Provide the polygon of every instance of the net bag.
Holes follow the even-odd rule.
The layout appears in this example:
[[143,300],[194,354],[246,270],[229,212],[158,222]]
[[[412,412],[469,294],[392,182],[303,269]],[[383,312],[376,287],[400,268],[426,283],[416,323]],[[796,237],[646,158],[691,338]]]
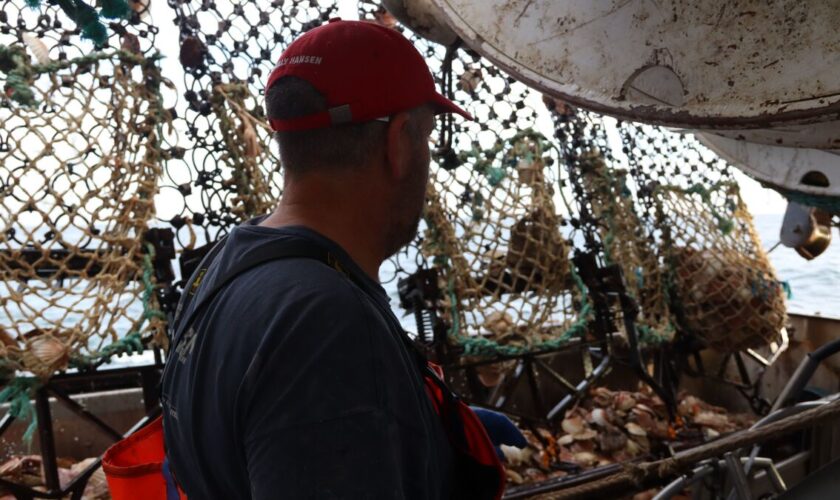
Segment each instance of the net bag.
[[169,119],[159,99],[160,74],[154,60],[126,51],[98,52],[74,59],[50,60],[44,52],[34,51],[43,60],[33,61],[24,46],[5,47],[6,105],[0,108],[0,212],[3,216],[0,237],[0,359],[7,370],[26,370],[43,379],[71,364],[83,365],[99,357],[127,349],[139,348],[140,338],[162,334],[162,313],[157,311],[151,262],[153,248],[143,240],[154,213],[154,198],[160,173],[159,127]]
[[585,321],[577,309],[581,306],[583,288],[569,264],[569,244],[560,232],[561,218],[554,203],[556,172],[548,166],[553,162],[550,143],[537,133],[522,132],[507,141],[498,141],[490,151],[462,153],[462,164],[453,170],[435,169],[430,182],[425,220],[427,225],[422,251],[441,269],[441,288],[446,291],[443,307],[445,321],[450,325],[450,340],[465,347],[465,354],[483,356],[519,354],[530,350],[557,347],[583,331]]
[[662,185],[657,187],[654,195],[659,208],[658,226],[662,234],[661,252],[668,268],[669,290],[674,311],[682,329],[702,339],[712,348],[727,352],[762,346],[774,341],[786,322],[785,294],[783,285],[779,282],[756,233],[752,219],[740,197],[737,185],[730,182],[722,182],[706,187],[698,184],[687,188]]

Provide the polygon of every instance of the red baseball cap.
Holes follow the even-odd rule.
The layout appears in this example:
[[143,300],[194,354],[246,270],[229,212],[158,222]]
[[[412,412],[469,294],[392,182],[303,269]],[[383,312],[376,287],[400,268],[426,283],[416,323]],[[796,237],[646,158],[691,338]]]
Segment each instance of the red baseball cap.
[[276,131],[294,131],[321,128],[347,123],[360,123],[385,117],[426,104],[431,104],[437,113],[453,112],[472,120],[468,113],[436,91],[433,77],[423,57],[409,41],[397,31],[370,22],[333,19],[328,23],[310,30],[298,38],[284,51],[269,78],[265,89],[266,93],[279,78],[286,76],[295,76],[308,82],[325,96],[329,110],[320,113],[284,120],[269,118],[270,127]]

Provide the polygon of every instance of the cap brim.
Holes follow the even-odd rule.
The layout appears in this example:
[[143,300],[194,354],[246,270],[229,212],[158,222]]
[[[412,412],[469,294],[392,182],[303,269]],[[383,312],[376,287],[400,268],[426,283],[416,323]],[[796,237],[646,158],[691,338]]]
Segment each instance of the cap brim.
[[455,113],[460,115],[469,120],[474,121],[474,118],[470,114],[442,95],[436,92],[432,95],[431,104],[436,114],[447,113]]

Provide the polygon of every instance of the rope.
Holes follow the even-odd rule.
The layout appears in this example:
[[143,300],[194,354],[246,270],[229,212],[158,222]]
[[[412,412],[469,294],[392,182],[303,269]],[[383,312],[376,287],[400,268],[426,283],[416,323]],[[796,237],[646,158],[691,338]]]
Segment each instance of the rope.
[[657,461],[625,465],[624,470],[606,478],[579,486],[538,497],[544,499],[575,499],[595,497],[600,498],[607,498],[619,492],[625,494],[631,490],[635,491],[679,474],[686,473],[695,463],[721,455],[727,452],[745,448],[761,442],[772,440],[806,428],[821,424],[840,417],[840,399],[822,406],[808,410],[761,427],[736,433],[706,444],[679,453],[673,457]]
[[656,227],[662,236],[659,248],[668,275],[667,288],[672,310],[682,331],[699,337],[716,350],[730,352],[765,345],[776,339],[786,320],[785,287],[777,278],[754,227],[753,220],[741,198],[736,183],[721,181],[707,187],[695,184],[686,189],[668,185],[657,186],[652,193],[657,209]]
[[154,55],[147,58],[131,52],[120,50],[94,53],[67,60],[59,60],[43,64],[32,64],[25,48],[21,46],[6,46],[0,45],[0,72],[6,73],[6,89],[13,101],[25,106],[34,106],[39,103],[31,87],[36,77],[41,74],[53,74],[72,67],[82,67],[96,63],[100,61],[117,59],[130,64],[144,64],[157,61],[163,57],[159,54]]
[[[100,20],[100,16],[111,19],[119,19],[127,17],[131,10],[126,0],[99,0],[101,8],[99,14],[94,8],[80,0],[54,0],[71,20],[76,23],[82,33],[82,37],[93,41],[99,48],[106,43],[108,37],[106,28]],[[27,5],[33,9],[41,6],[41,0],[26,0]]]
[[840,213],[840,197],[836,196],[830,196],[818,195],[790,190],[773,184],[761,182],[764,187],[772,188],[777,191],[790,201],[806,206],[818,208],[834,214]]
[[[221,155],[221,163],[227,164],[233,171],[233,175],[228,184],[237,195],[230,200],[233,205],[232,212],[242,220],[269,212],[275,204],[275,198],[260,168],[261,164],[274,163],[268,156],[268,148],[263,139],[270,128],[265,120],[256,117],[246,109],[244,104],[246,100],[253,100],[247,84],[218,84],[213,87],[213,95],[211,99],[211,108],[219,120],[219,127],[226,146]],[[265,132],[262,136],[258,135],[255,127]]]
[[560,233],[560,218],[554,206],[553,191],[559,180],[552,179],[560,170],[546,168],[557,163],[558,149],[542,135],[527,128],[504,140],[500,138],[489,148],[481,149],[477,143],[459,153],[456,161],[432,174],[427,192],[427,206],[424,216],[427,227],[421,251],[441,270],[441,288],[446,290],[443,308],[445,321],[449,326],[448,340],[464,348],[464,355],[481,357],[510,356],[558,348],[584,335],[593,312],[585,286],[570,264],[568,243]]
[[37,419],[31,402],[32,394],[40,386],[40,382],[37,378],[31,377],[19,377],[6,384],[0,394],[0,403],[10,403],[9,412],[11,416],[24,422],[29,421],[27,428],[23,435],[24,442],[31,443],[32,438],[37,427]]
[[[155,306],[153,252],[141,239],[154,215],[154,201],[161,172],[161,127],[172,117],[163,107],[159,86],[164,81],[156,64],[158,55],[147,58],[127,51],[94,52],[78,58],[31,65],[18,47],[0,48],[0,70],[19,75],[40,106],[0,106],[0,120],[6,129],[20,132],[3,136],[0,151],[0,177],[6,180],[0,204],[10,223],[0,235],[0,276],[0,328],[4,333],[0,348],[0,360],[12,371],[30,372],[43,381],[70,366],[85,369],[124,353],[139,352],[144,337],[161,338],[165,316]],[[25,92],[20,88],[13,89],[12,98]],[[141,302],[141,315],[131,308]],[[48,74],[50,78],[35,79],[39,74]]]
[[91,368],[98,365],[110,362],[114,356],[120,357],[125,354],[139,354],[143,352],[145,347],[141,332],[147,321],[155,319],[166,321],[166,315],[163,311],[157,308],[154,292],[156,287],[153,281],[155,249],[151,243],[146,243],[146,252],[143,256],[143,272],[142,276],[143,290],[142,300],[143,308],[142,320],[134,330],[115,342],[105,347],[93,355],[77,355],[71,359],[69,366],[82,369]]

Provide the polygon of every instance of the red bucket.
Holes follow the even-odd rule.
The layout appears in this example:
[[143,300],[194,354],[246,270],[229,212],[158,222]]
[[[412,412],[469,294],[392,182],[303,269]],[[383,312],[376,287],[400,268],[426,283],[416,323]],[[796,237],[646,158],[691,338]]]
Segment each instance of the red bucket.
[[[167,483],[162,469],[165,458],[164,436],[161,416],[152,422],[135,433],[111,446],[103,455],[102,464],[113,500],[133,500],[137,499],[160,500],[167,500]],[[186,499],[185,495],[179,490],[180,499]]]

